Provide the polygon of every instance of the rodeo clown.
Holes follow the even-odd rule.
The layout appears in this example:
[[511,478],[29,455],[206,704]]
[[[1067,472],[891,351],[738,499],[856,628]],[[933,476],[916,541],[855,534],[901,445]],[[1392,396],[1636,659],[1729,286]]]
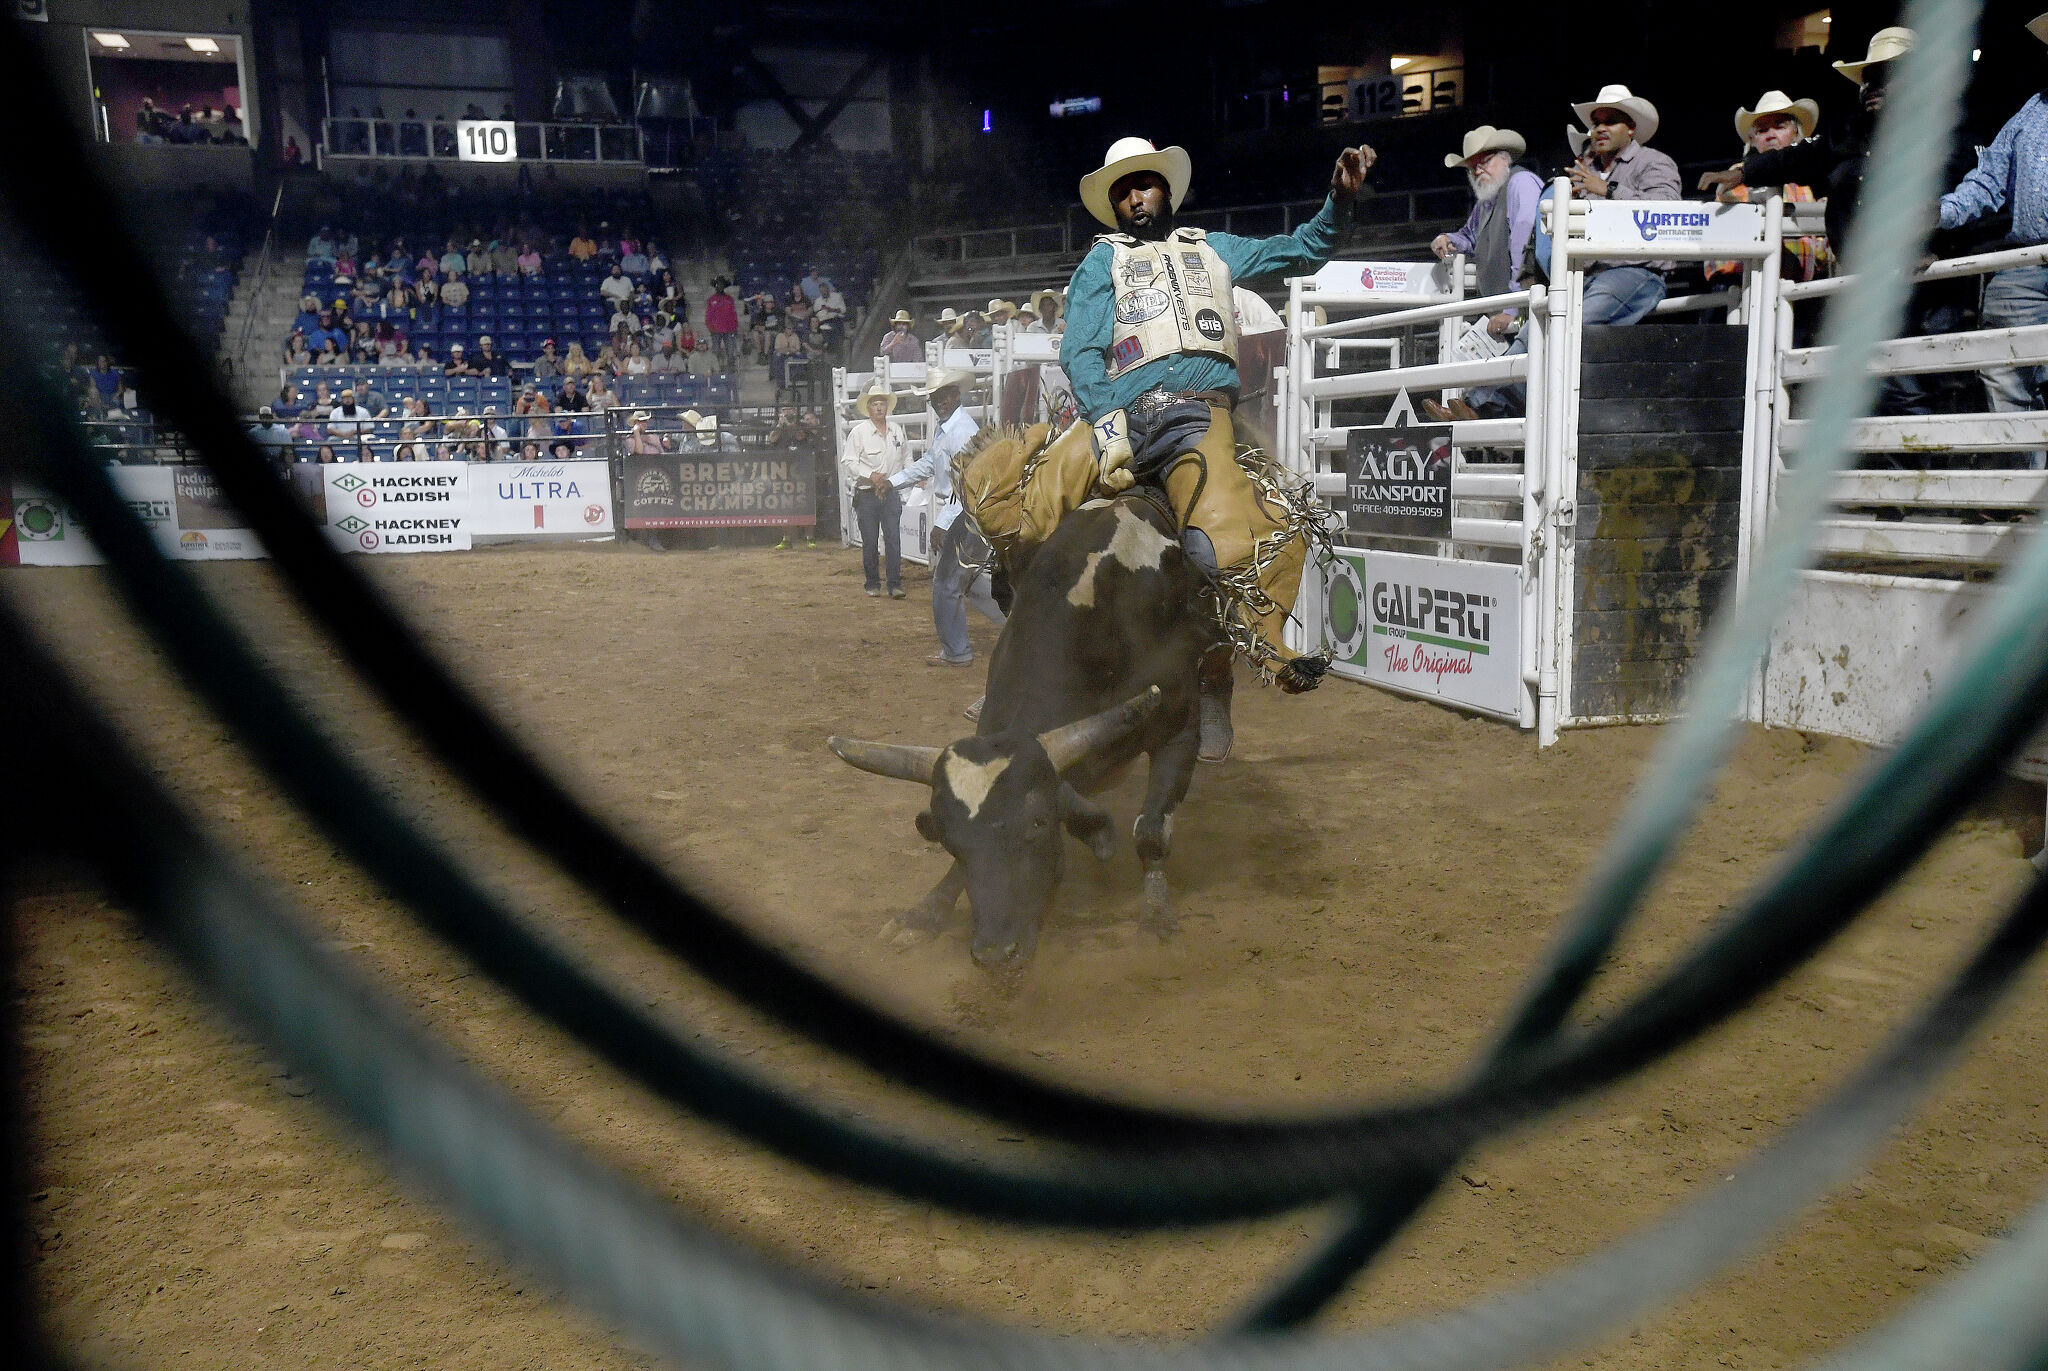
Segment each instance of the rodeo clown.
[[[1277,487],[1239,464],[1233,415],[1240,388],[1233,282],[1286,270],[1314,269],[1330,257],[1377,154],[1367,145],[1343,151],[1336,161],[1325,206],[1291,234],[1255,239],[1176,226],[1173,218],[1190,184],[1190,158],[1179,146],[1160,150],[1142,138],[1122,138],[1110,147],[1103,165],[1080,180],[1080,200],[1112,232],[1100,235],[1070,281],[1061,363],[1093,435],[1098,489],[1115,493],[1141,481],[1164,490],[1188,552],[1215,579],[1227,637],[1234,648],[1289,694],[1314,689],[1329,665],[1325,654],[1302,656],[1284,646],[1283,629],[1299,590],[1314,512],[1290,506]],[[1217,699],[1205,688],[1203,756],[1216,756],[1229,748],[1227,692]]]

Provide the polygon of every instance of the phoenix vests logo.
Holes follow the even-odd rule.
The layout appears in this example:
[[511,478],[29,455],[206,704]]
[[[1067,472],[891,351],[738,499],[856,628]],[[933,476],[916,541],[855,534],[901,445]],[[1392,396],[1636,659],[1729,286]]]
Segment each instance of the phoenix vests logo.
[[1633,212],[1632,218],[1643,241],[1648,242],[1656,241],[1662,234],[1670,233],[1680,237],[1698,238],[1711,221],[1711,215],[1706,212],[1678,212],[1638,210]]

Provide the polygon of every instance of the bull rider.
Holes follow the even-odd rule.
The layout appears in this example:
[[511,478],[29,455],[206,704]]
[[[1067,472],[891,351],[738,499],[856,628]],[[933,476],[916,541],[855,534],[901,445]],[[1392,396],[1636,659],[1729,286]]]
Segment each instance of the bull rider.
[[[1260,485],[1238,460],[1233,410],[1240,392],[1233,283],[1281,271],[1312,270],[1331,257],[1377,155],[1368,145],[1347,149],[1337,157],[1326,202],[1314,217],[1289,234],[1257,239],[1175,225],[1175,215],[1189,187],[1192,163],[1182,147],[1157,148],[1142,138],[1124,138],[1111,145],[1102,166],[1080,179],[1080,199],[1109,232],[1101,234],[1070,280],[1061,364],[1093,432],[1099,488],[1118,492],[1141,480],[1164,491],[1190,554],[1216,581],[1226,634],[1234,647],[1289,694],[1314,689],[1329,665],[1325,654],[1300,655],[1284,645],[1283,630],[1298,594],[1309,540],[1272,489]],[[1212,711],[1205,693],[1203,756],[1228,751],[1228,706]]]

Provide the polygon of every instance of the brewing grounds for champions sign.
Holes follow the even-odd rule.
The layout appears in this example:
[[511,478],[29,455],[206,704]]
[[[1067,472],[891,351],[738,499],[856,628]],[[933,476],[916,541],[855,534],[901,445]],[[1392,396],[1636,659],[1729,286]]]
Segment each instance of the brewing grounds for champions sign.
[[1341,549],[1325,573],[1325,639],[1340,675],[1512,718],[1519,715],[1523,691],[1520,667],[1520,567],[1354,549]]
[[1347,530],[1355,533],[1448,539],[1452,531],[1450,488],[1452,452],[1449,424],[1351,430],[1345,457],[1346,484],[1344,502]]
[[814,525],[817,517],[813,489],[814,456],[803,452],[772,450],[749,453],[668,454],[624,457],[623,527],[630,529],[677,529],[681,528]]

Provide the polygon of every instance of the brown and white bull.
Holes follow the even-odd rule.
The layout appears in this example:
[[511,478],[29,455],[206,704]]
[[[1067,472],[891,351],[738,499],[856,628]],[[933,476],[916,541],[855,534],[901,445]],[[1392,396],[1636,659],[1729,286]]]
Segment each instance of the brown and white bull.
[[952,854],[952,867],[902,922],[906,927],[934,929],[951,916],[963,891],[971,902],[974,960],[990,970],[1016,970],[1034,954],[1043,917],[1064,870],[1063,833],[1073,835],[1106,860],[1115,848],[1111,815],[1085,797],[1110,786],[1141,753],[1149,758],[1147,791],[1132,833],[1144,870],[1144,927],[1165,937],[1176,928],[1164,870],[1171,844],[1174,811],[1185,796],[1196,765],[1199,740],[1199,677],[1218,636],[1196,606],[1200,575],[1184,555],[1168,515],[1146,498],[1130,495],[1074,511],[1012,574],[1013,604],[990,663],[986,698],[975,735],[941,748],[830,738],[831,750],[856,768],[930,786],[930,805],[915,820],[920,833]]

